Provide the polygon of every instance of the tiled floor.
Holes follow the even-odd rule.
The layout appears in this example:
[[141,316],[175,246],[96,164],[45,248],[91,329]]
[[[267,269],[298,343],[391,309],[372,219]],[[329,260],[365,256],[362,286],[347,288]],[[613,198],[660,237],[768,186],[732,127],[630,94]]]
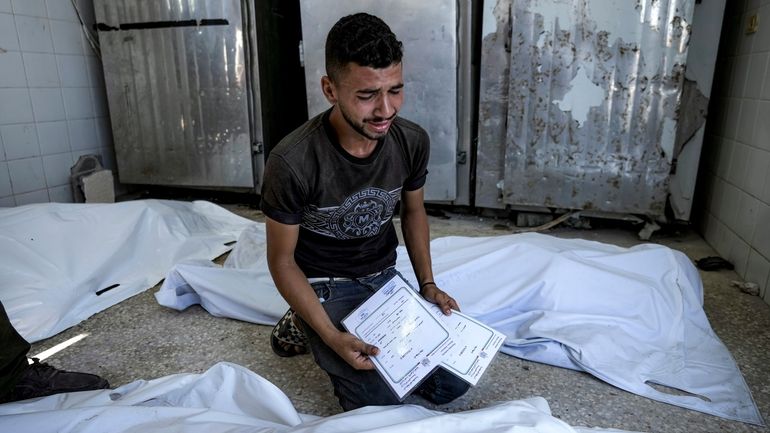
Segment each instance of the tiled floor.
[[[35,344],[31,353],[37,353],[83,332],[90,333],[87,338],[49,359],[52,364],[67,369],[90,371],[103,375],[115,386],[139,379],[149,379],[180,372],[200,372],[220,361],[229,361],[248,367],[271,381],[285,392],[301,412],[329,415],[340,411],[326,377],[314,364],[310,356],[279,358],[272,353],[268,343],[269,327],[214,317],[198,307],[179,312],[159,306],[153,297],[156,287],[92,317],[79,325],[52,338]],[[573,425],[609,427],[645,432],[761,432],[767,429],[722,419],[658,402],[629,393],[604,383],[587,374],[522,360],[501,354],[497,356],[480,383],[459,400],[441,409],[455,411],[483,407],[495,402],[537,396],[546,398],[556,416]],[[705,308],[713,328],[733,354],[765,419],[770,420],[770,307],[759,298],[743,294],[728,284],[738,276],[732,271],[702,273],[705,289]],[[449,214],[449,219],[431,217],[433,237],[449,235],[484,236],[509,233],[500,229],[500,221],[472,216]],[[627,246],[639,243],[635,232],[628,228],[581,230],[566,228],[557,228],[548,233],[561,237],[582,238]],[[715,254],[699,235],[687,230],[654,235],[652,241],[683,251],[693,259]],[[262,215],[245,207],[231,206],[237,213],[259,220]]]

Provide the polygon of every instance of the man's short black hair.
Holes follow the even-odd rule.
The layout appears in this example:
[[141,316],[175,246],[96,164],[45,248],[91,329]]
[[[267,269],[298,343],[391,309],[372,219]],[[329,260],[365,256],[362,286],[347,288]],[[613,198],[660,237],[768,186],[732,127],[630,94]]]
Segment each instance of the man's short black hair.
[[402,44],[386,23],[377,17],[366,13],[358,13],[343,17],[333,26],[327,37],[325,49],[327,75],[334,81],[338,77],[338,73],[352,61],[360,66],[376,68],[384,68],[400,63],[403,55]]

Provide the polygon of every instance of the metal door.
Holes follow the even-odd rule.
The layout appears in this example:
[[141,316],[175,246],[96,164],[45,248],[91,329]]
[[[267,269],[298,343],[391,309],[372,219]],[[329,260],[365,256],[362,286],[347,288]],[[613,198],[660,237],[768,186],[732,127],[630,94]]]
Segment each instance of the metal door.
[[95,0],[95,5],[120,181],[127,183],[215,187],[255,187],[255,180],[252,156],[252,136],[261,137],[261,130],[251,131],[249,91],[250,81],[244,45],[249,43],[244,33],[240,0],[181,0],[173,2],[160,2],[152,0]]
[[320,90],[320,79],[325,73],[324,47],[327,33],[339,18],[357,12],[367,12],[382,18],[404,44],[404,59],[405,101],[400,115],[419,124],[429,132],[431,140],[431,152],[428,181],[425,188],[426,201],[453,201],[457,194],[458,105],[457,97],[458,53],[457,42],[458,23],[457,2],[453,0],[433,0],[421,2],[405,0],[384,1],[362,0],[305,0],[300,3],[301,13],[306,84],[308,96],[308,112],[311,117],[330,107]]
[[670,175],[674,158],[678,110],[684,74],[694,0],[500,0],[486,3],[484,7],[476,195],[476,206],[501,208],[507,205],[528,205],[660,215],[664,213]]

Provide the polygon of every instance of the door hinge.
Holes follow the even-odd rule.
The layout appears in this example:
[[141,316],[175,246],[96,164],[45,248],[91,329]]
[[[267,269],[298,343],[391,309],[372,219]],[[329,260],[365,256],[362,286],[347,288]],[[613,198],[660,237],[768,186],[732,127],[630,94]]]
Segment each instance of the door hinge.
[[262,154],[264,151],[264,147],[262,143],[260,142],[256,142],[252,144],[252,148],[253,154]]
[[457,164],[463,165],[467,163],[467,151],[458,151],[457,154]]

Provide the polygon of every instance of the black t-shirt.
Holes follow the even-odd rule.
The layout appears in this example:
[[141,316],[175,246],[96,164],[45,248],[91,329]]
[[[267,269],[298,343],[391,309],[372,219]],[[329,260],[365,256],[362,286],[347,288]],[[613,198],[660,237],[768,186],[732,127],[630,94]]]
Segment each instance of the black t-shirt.
[[262,211],[269,217],[283,224],[300,225],[299,239],[295,251],[295,261],[308,277],[336,276],[341,277],[359,277],[380,271],[395,264],[398,241],[392,221],[393,212],[403,190],[410,191],[420,189],[426,180],[429,151],[429,138],[424,129],[405,119],[396,117],[386,136],[380,139],[371,155],[365,158],[354,157],[341,147],[329,122],[330,110],[313,118],[287,136],[272,150],[266,164],[262,193]]

